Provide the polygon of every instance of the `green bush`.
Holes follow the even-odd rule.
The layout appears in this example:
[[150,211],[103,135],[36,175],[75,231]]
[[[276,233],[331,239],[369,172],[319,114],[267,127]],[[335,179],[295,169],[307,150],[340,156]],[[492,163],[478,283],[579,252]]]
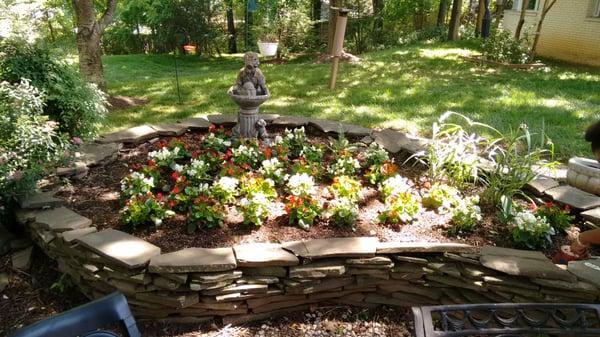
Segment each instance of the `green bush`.
[[5,81],[0,82],[0,195],[5,201],[11,196],[15,195],[26,194],[34,188],[37,181],[43,174],[45,169],[53,166],[63,159],[68,146],[66,139],[57,132],[57,124],[43,115],[43,95],[27,81],[23,81],[17,84],[11,84]]
[[491,32],[490,36],[482,43],[482,53],[484,58],[488,60],[505,63],[518,64],[526,63],[529,61],[528,50],[523,40],[516,40],[509,31],[502,29],[498,29]]
[[0,44],[0,81],[6,81],[13,84],[20,83],[23,78],[29,80],[32,86],[44,93],[44,112],[50,119],[59,123],[59,130],[73,136],[85,138],[90,138],[95,135],[106,111],[106,96],[92,84],[85,82],[76,70],[52,56],[47,48],[18,40],[2,40]]

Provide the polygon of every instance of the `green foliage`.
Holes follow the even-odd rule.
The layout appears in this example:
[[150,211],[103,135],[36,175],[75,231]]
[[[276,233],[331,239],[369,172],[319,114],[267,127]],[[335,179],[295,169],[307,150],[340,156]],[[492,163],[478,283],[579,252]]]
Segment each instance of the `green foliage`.
[[422,202],[423,206],[427,208],[437,210],[442,212],[446,212],[451,210],[457,206],[462,198],[459,192],[456,188],[443,184],[435,183],[429,190],[425,197],[423,197]]
[[106,112],[106,96],[92,84],[85,82],[78,73],[70,66],[58,60],[50,54],[49,50],[38,44],[29,44],[21,40],[1,40],[0,45],[0,81],[7,81],[14,84],[18,83],[23,79],[28,79],[33,86],[44,93],[44,114],[48,115],[50,119],[58,122],[60,131],[68,133],[72,136],[90,138],[95,135]]
[[408,191],[404,192],[398,193],[385,198],[385,208],[378,216],[378,220],[383,223],[407,223],[413,220],[420,210],[419,204],[415,197]]
[[285,210],[289,217],[289,221],[290,225],[296,225],[303,229],[308,230],[315,220],[322,212],[321,206],[318,203],[311,195],[303,194],[298,196],[294,195],[289,195],[286,199]]
[[155,195],[150,192],[147,193],[135,195],[128,199],[122,212],[122,219],[123,223],[130,226],[135,229],[141,226],[153,226],[157,227],[161,225],[164,219],[172,216],[175,214],[173,211],[169,210],[162,199],[162,195],[158,193]]
[[330,191],[335,198],[340,199],[344,198],[349,200],[355,202],[359,199],[359,193],[361,189],[361,185],[359,181],[348,176],[340,176],[334,178],[333,182],[329,188]]
[[263,21],[255,30],[258,41],[270,42],[279,41],[278,51],[280,55],[286,55],[292,52],[296,52],[306,50],[310,45],[309,34],[313,24],[310,18],[309,13],[308,1],[276,0],[267,0],[263,2],[265,17],[262,17]]
[[450,234],[454,234],[464,233],[472,231],[474,227],[482,218],[480,207],[478,205],[479,201],[479,197],[475,196],[463,198],[457,200],[457,204],[451,209],[452,216],[449,231]]
[[195,199],[188,214],[187,223],[187,229],[189,233],[193,233],[200,227],[210,229],[220,227],[224,225],[225,208],[218,200],[210,197],[202,196]]
[[568,207],[564,209],[550,202],[545,204],[538,207],[535,212],[535,215],[539,217],[545,217],[548,223],[557,231],[564,231],[570,227],[575,219],[575,217],[570,215],[570,210]]
[[376,142],[372,142],[369,146],[366,151],[363,152],[361,160],[363,167],[367,168],[376,165],[382,165],[390,160],[388,151],[381,145]]
[[334,199],[328,203],[326,211],[326,215],[333,224],[340,226],[344,226],[353,227],[357,219],[359,210],[358,205],[356,201],[348,198],[340,197]]
[[47,169],[52,168],[64,159],[68,144],[64,136],[59,133],[57,123],[48,120],[47,116],[43,116],[43,95],[27,81],[23,81],[17,84],[12,84],[0,81],[0,197],[7,199],[14,195],[27,194],[32,191],[38,179],[42,177]]
[[554,228],[550,225],[545,217],[538,216],[530,212],[517,212],[512,221],[512,235],[514,242],[521,246],[535,250],[544,248],[553,242],[552,241],[551,236],[555,234]]
[[485,59],[498,62],[516,64],[521,64],[529,62],[528,49],[525,45],[525,40],[516,40],[513,36],[510,31],[503,29],[494,29],[489,36],[482,44],[482,54]]

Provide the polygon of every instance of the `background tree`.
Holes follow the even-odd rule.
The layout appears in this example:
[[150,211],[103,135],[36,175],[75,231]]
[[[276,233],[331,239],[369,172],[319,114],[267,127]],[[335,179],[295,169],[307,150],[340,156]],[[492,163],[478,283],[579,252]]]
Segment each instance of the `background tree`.
[[384,24],[383,18],[384,2],[383,0],[372,0],[373,14],[373,31],[375,42],[381,43],[382,41],[383,28]]
[[437,17],[437,26],[441,27],[445,25],[446,19],[447,14],[448,2],[447,0],[440,0],[439,5]]
[[226,0],[226,11],[227,29],[229,37],[228,42],[228,49],[229,53],[237,53],[236,30],[235,25],[235,21],[233,9],[233,0]]
[[461,20],[462,4],[462,0],[453,0],[452,10],[451,14],[450,23],[449,27],[448,40],[458,40],[459,36],[459,32]]
[[515,39],[519,40],[521,35],[521,31],[525,22],[525,19],[526,11],[529,5],[529,0],[522,0],[521,9],[519,20],[516,27],[515,34]]
[[544,6],[543,4],[541,15],[537,25],[536,31],[533,43],[531,48],[530,55],[530,59],[534,58],[536,54],[536,51],[539,40],[541,34],[542,26],[547,14],[555,4],[558,0],[544,0]]
[[505,3],[508,0],[496,0],[495,6],[496,4],[495,20],[494,25],[495,27],[499,27],[500,23],[502,20],[504,15]]
[[101,57],[102,53],[100,41],[103,32],[113,19],[117,4],[117,0],[107,0],[105,9],[100,19],[96,19],[96,11],[92,0],[72,0],[77,26],[77,32],[76,36],[79,59],[79,67],[82,74],[89,82],[94,83],[102,90],[106,92],[106,85],[104,77]]

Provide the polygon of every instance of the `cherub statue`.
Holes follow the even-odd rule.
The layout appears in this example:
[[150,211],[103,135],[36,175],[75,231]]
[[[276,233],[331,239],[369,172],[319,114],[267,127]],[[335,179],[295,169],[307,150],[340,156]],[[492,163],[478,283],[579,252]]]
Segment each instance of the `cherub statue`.
[[259,68],[259,57],[257,53],[253,52],[247,52],[244,56],[244,66],[238,74],[236,84],[237,94],[247,96],[268,95],[268,89],[266,88],[264,76]]

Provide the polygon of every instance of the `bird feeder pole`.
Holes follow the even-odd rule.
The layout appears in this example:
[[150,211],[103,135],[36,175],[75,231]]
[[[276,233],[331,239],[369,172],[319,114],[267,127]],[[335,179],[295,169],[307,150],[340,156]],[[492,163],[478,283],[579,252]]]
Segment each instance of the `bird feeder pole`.
[[337,75],[339,63],[339,60],[343,50],[343,45],[349,9],[337,8],[331,7],[331,10],[335,10],[337,14],[336,24],[333,41],[332,55],[332,62],[329,88],[332,90],[335,89]]

